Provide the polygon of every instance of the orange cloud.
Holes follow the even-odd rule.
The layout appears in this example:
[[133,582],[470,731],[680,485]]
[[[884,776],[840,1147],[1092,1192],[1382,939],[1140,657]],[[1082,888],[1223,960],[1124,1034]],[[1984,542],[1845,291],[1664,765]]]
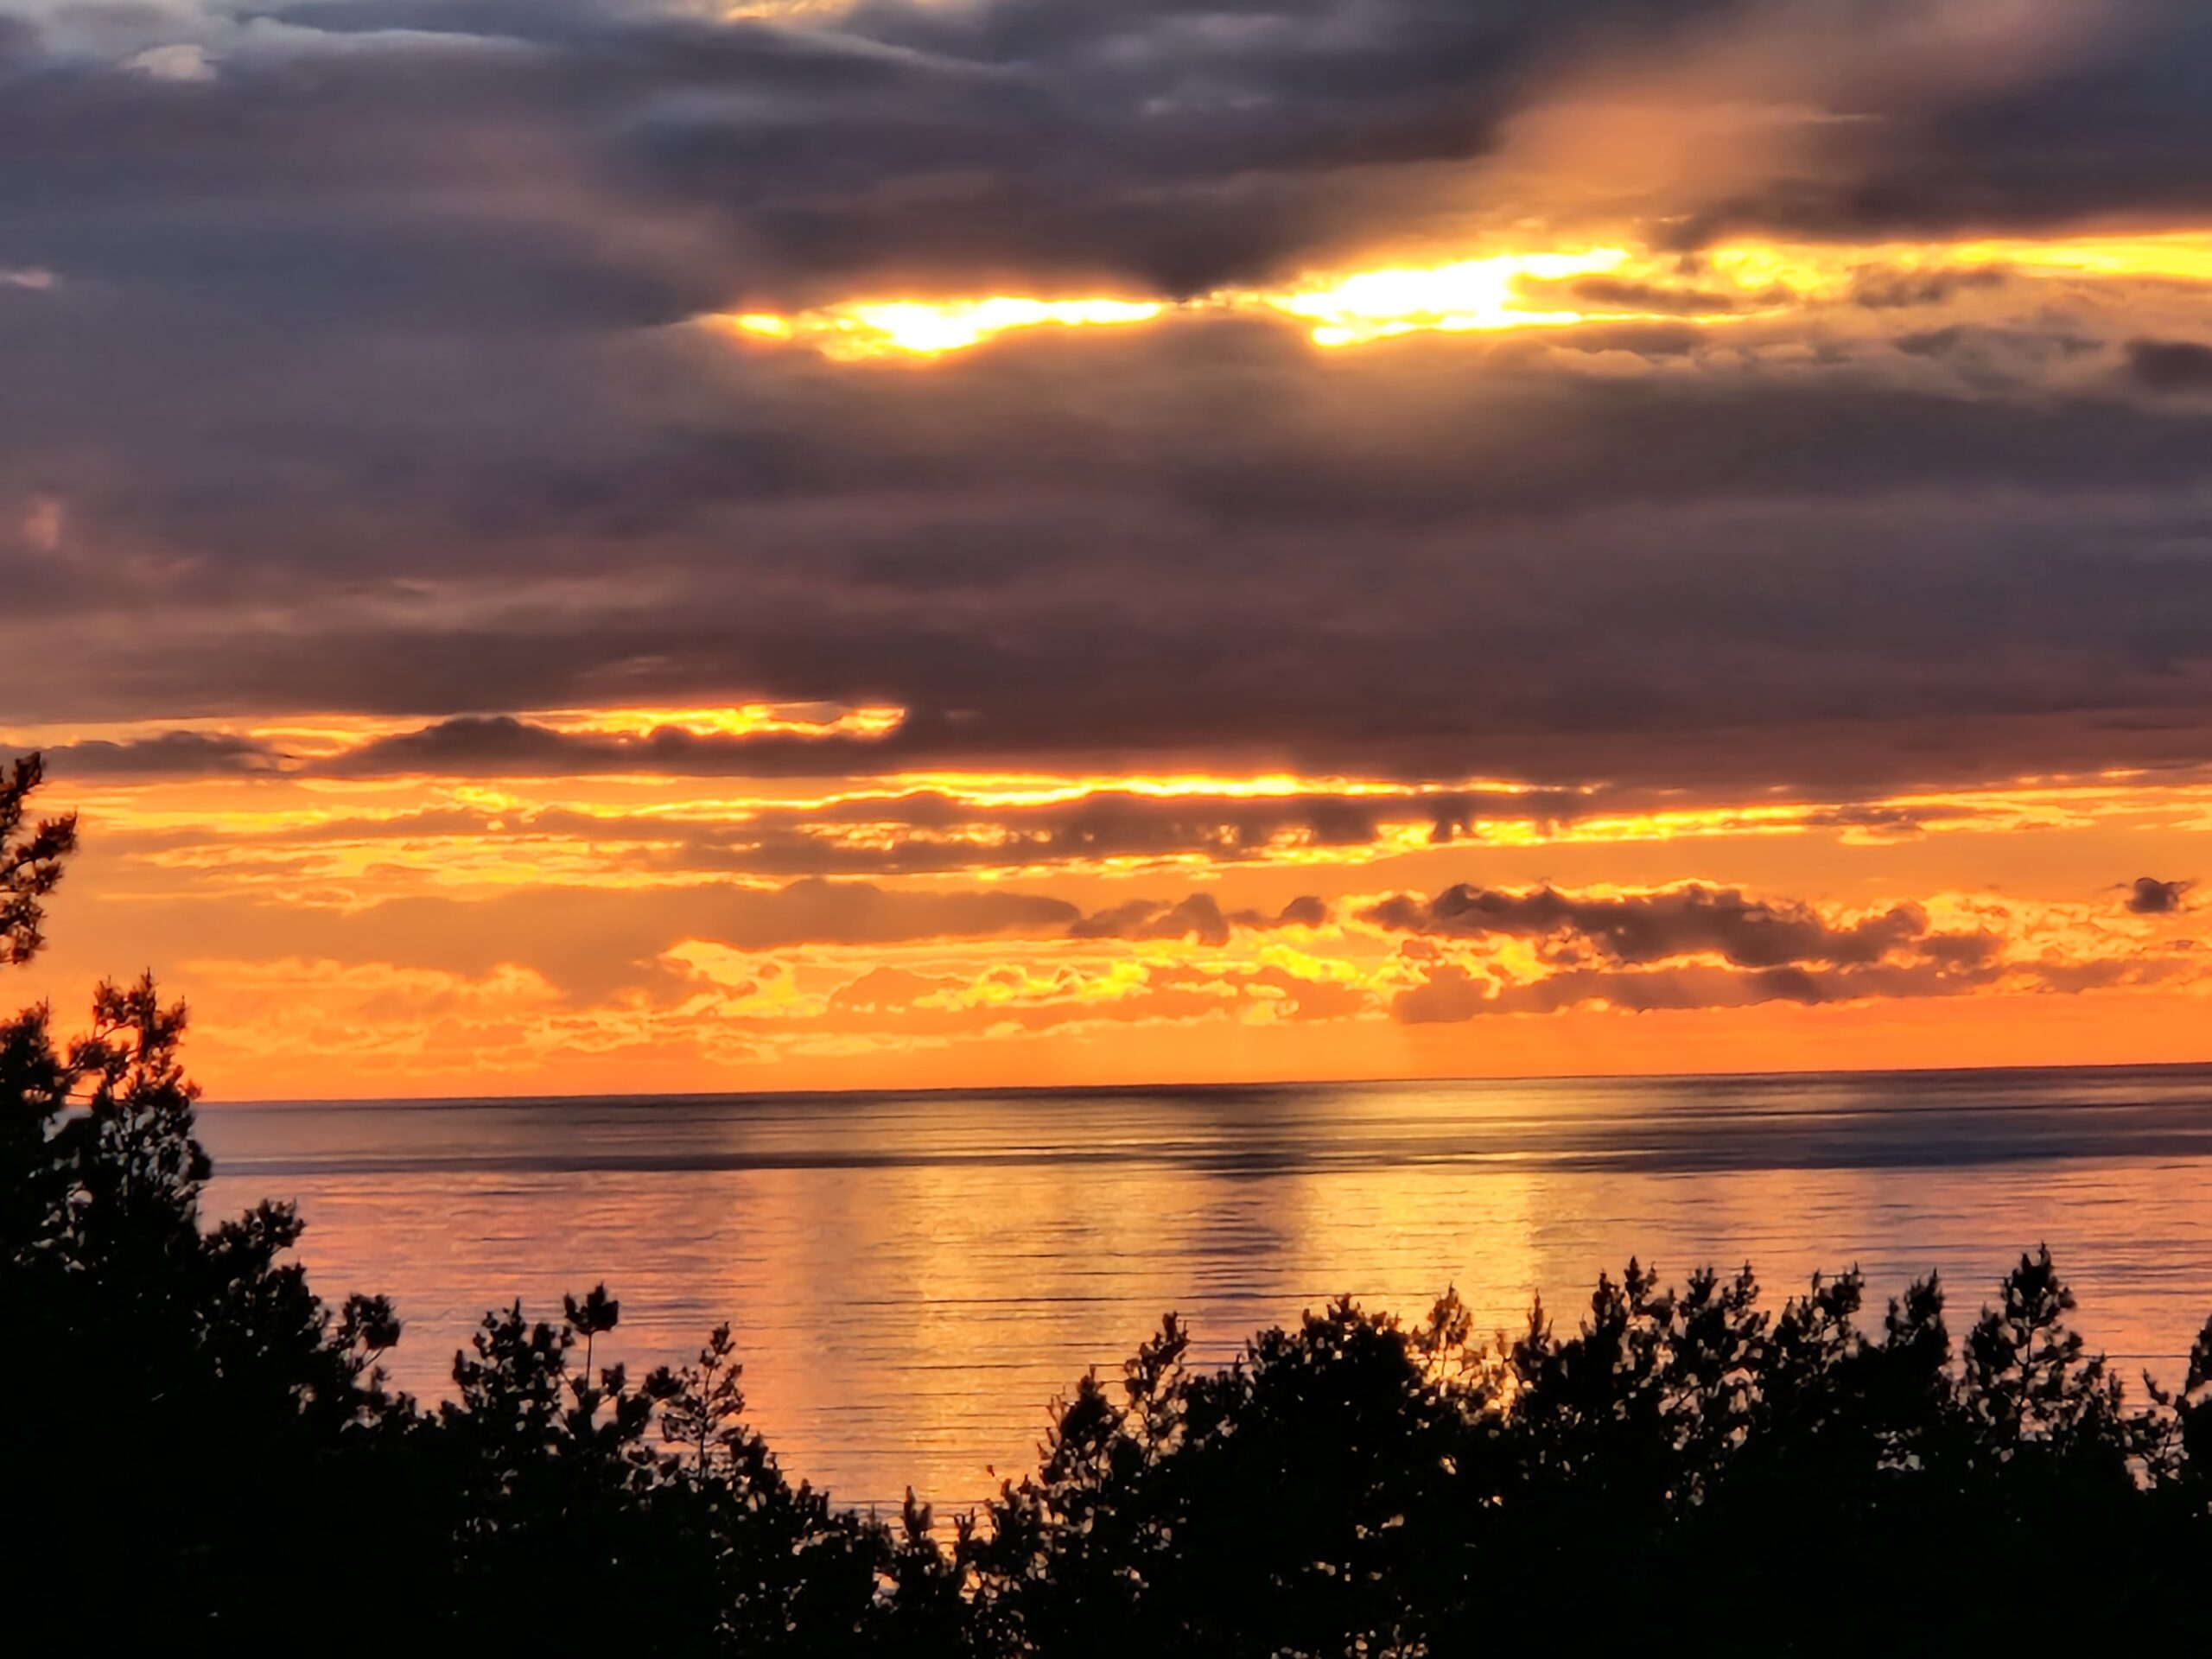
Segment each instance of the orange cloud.
[[[1700,1033],[1679,1058],[1708,1063],[1712,1029],[1778,1032],[1781,1007],[1826,1022],[1800,1033],[1806,1063],[1830,1053],[1824,1033],[1912,1002],[1975,1005],[1958,1029],[2041,1020],[2055,1002],[2190,1007],[2210,982],[2186,897],[2212,833],[2212,786],[2189,772],[2052,777],[1853,799],[1778,799],[1639,785],[1191,771],[932,771],[840,776],[333,774],[313,766],[230,771],[175,777],[120,772],[65,785],[91,849],[63,890],[37,988],[64,996],[97,974],[149,964],[195,1004],[208,1079],[229,1095],[587,1087],[628,1065],[671,1089],[897,1081],[902,1062],[941,1082],[1048,1080],[1078,1065],[1162,1077],[1245,1068],[1347,1076],[1547,1064],[1612,1070],[1670,1064],[1653,1031]],[[686,721],[715,742],[879,742],[888,717],[845,705],[732,705],[720,711],[567,709],[537,717],[557,737],[628,741]],[[299,718],[256,723],[330,759],[421,727]],[[1537,1020],[1580,1035],[1499,1037]]]

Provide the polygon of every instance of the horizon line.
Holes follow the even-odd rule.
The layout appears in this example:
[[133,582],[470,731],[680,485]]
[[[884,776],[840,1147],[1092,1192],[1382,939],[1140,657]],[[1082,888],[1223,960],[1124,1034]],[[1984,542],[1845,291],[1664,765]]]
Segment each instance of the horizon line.
[[828,1087],[641,1091],[524,1091],[504,1094],[309,1096],[222,1098],[202,1095],[197,1107],[232,1108],[390,1105],[395,1106],[552,1104],[613,1101],[698,1101],[740,1099],[850,1098],[922,1096],[1006,1096],[1068,1094],[1131,1094],[1157,1091],[1211,1092],[1401,1085],[1474,1085],[1573,1083],[1681,1083],[1866,1077],[1925,1077],[2069,1072],[2212,1071],[2212,1055],[2192,1060],[2124,1061],[2012,1065],[1812,1067],[1735,1071],[1614,1071],[1475,1075],[1323,1077],[1244,1080],[1153,1080],[1122,1083]]

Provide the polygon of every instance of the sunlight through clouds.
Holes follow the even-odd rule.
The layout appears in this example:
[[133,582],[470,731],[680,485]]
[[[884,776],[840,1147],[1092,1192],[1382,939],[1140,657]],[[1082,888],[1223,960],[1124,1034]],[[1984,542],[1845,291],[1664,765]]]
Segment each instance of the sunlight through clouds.
[[788,315],[760,310],[703,318],[712,328],[760,342],[802,345],[841,362],[965,352],[1009,332],[1046,327],[1134,327],[1176,316],[1258,315],[1294,319],[1322,348],[1350,347],[1419,334],[1486,334],[1643,321],[1719,326],[1798,315],[1808,323],[1823,311],[1866,300],[1878,308],[1923,309],[2000,280],[2046,284],[2063,283],[2212,284],[2212,232],[2178,230],[2163,232],[1938,242],[1800,243],[1728,242],[1688,251],[1611,245],[1572,250],[1491,252],[1433,265],[1396,265],[1314,276],[1280,289],[1219,289],[1186,301],[1046,300],[1013,297],[859,302]]
[[1151,321],[1171,308],[1166,302],[1100,299],[1051,301],[1008,296],[971,300],[861,302],[785,316],[765,313],[742,313],[709,320],[716,325],[756,339],[802,343],[836,360],[861,360],[900,355],[929,356],[964,350],[1004,332],[1046,327],[1116,327]]
[[1311,338],[1319,346],[1351,346],[1417,332],[1454,333],[1567,326],[1589,321],[1587,311],[1543,309],[1529,302],[1524,285],[1532,279],[1547,282],[1611,273],[1628,264],[1630,256],[1624,249],[1607,248],[1577,253],[1502,254],[1427,269],[1384,269],[1356,273],[1326,288],[1256,296],[1257,303],[1312,324]]

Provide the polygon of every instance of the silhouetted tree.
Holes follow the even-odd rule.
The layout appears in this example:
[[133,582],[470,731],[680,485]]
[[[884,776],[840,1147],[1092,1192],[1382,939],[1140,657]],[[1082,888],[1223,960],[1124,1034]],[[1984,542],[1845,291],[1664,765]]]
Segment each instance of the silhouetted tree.
[[2183,1387],[2175,1394],[2160,1389],[2146,1376],[2145,1384],[2162,1415],[2153,1428],[2150,1459],[2166,1491],[2174,1495],[2184,1513],[2212,1517],[2212,1318],[2209,1319],[2194,1343]]
[[595,1337],[615,1328],[619,1323],[620,1301],[610,1297],[603,1282],[594,1288],[581,1302],[572,1295],[563,1296],[564,1318],[572,1332],[582,1335],[586,1344],[585,1372],[588,1376],[591,1371]]
[[660,1422],[664,1440],[687,1453],[691,1469],[702,1472],[736,1469],[748,1440],[742,1421],[746,1401],[741,1386],[742,1365],[736,1359],[731,1325],[726,1322],[713,1331],[694,1364],[679,1369],[660,1367],[646,1379],[645,1391],[661,1408]]
[[42,945],[43,899],[60,879],[64,861],[76,848],[77,819],[74,814],[34,823],[27,816],[29,798],[43,780],[42,756],[35,753],[15,760],[0,777],[0,967],[28,962]]
[[[319,1512],[339,1439],[391,1408],[374,1359],[397,1333],[388,1305],[359,1300],[335,1317],[315,1297],[291,1253],[302,1227],[290,1206],[270,1203],[205,1230],[198,1206],[209,1162],[194,1135],[194,1098],[177,1056],[186,1015],[145,980],[96,990],[88,1033],[59,1044],[43,1005],[0,1026],[0,1296],[14,1349],[67,1384],[67,1428],[32,1412],[0,1413],[0,1460],[9,1473],[10,1509],[54,1536],[100,1541],[41,1559],[38,1596],[24,1605],[20,1630],[33,1635],[48,1620],[85,1639],[130,1640],[142,1630],[141,1608],[172,1646],[259,1630],[336,1586],[328,1534],[307,1550],[296,1522]],[[6,960],[22,961],[38,944],[39,899],[51,891],[75,837],[67,818],[25,832],[25,799],[40,779],[35,760],[12,767],[0,792],[0,882],[5,882]]]

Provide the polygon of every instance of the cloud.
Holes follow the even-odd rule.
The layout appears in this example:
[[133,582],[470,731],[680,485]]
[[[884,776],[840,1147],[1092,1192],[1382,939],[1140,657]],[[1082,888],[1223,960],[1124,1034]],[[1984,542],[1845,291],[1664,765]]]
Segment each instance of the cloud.
[[[1738,309],[1741,302],[1734,295],[1708,289],[1674,288],[1604,277],[1586,277],[1562,284],[1567,297],[1591,306],[1631,311],[1700,316],[1729,313]],[[1541,304],[1546,285],[1531,284],[1531,299]]]
[[198,82],[212,81],[218,73],[205,48],[195,43],[185,42],[147,48],[124,60],[124,67],[160,80]]
[[[1774,7],[1776,13],[1861,32],[1845,56],[1857,72],[1847,105],[1862,119],[1796,146],[1785,166],[1756,167],[1727,184],[1685,227],[1693,243],[1731,225],[1830,237],[1882,239],[1974,225],[1984,232],[2088,223],[2113,213],[2139,223],[2186,223],[2212,207],[2212,181],[2202,149],[2212,127],[2196,85],[2212,50],[2212,21],[2190,0],[2138,0],[2121,7],[2063,0],[1940,3],[1927,5]],[[1915,50],[1916,31],[1938,50]]]
[[[1662,40],[1669,28],[1625,0],[1465,7],[1427,0],[1277,0],[1226,18],[1192,0],[1128,9],[1009,0],[958,9],[886,0],[833,16],[713,20],[681,8],[626,3],[445,5],[430,0],[320,0],[238,23],[211,6],[182,42],[173,19],[149,16],[143,38],[111,28],[106,65],[27,34],[17,53],[37,67],[0,108],[0,155],[29,137],[74,159],[66,207],[21,193],[31,230],[99,275],[120,270],[127,244],[161,257],[156,272],[197,289],[454,323],[470,312],[502,328],[560,316],[676,320],[719,299],[957,282],[1104,283],[1184,292],[1281,273],[1328,247],[1439,214],[1426,171],[1483,156],[1536,69],[1600,22],[1618,42]],[[198,184],[200,206],[156,234],[128,175]],[[226,230],[241,244],[230,271],[208,257]],[[1675,18],[1723,10],[1711,0],[1675,0]],[[313,192],[318,175],[351,204]],[[442,262],[444,282],[409,285]]]
[[1927,936],[1928,913],[1918,906],[1903,905],[1844,924],[1834,925],[1808,906],[1754,899],[1738,891],[1695,885],[1619,896],[1572,895],[1548,887],[1520,893],[1457,885],[1427,900],[1405,893],[1387,897],[1361,912],[1359,919],[1388,931],[1456,938],[1512,938],[1559,940],[1588,948],[1607,962],[1643,965],[1694,954],[1719,954],[1738,967],[1766,968],[1809,962],[1843,964],[1869,964]]
[[2011,272],[1994,267],[1948,270],[1903,270],[1872,263],[1853,270],[1849,294],[1854,303],[1874,311],[1942,305],[1959,296],[1999,288],[2011,279]]
[[1454,963],[1431,966],[1419,983],[1398,994],[1391,1002],[1392,1017],[1400,1023],[1411,1025],[1461,1023],[1485,1012],[1491,999],[1491,986]]
[[823,1019],[830,1027],[894,1040],[1040,1033],[1088,1026],[1224,1020],[1308,1024],[1356,1016],[1372,1007],[1371,995],[1360,985],[1296,973],[1278,965],[1219,967],[1160,961],[1105,975],[1093,963],[1022,968],[1008,964],[964,976],[922,974],[895,967],[877,967],[838,987],[826,1000]]
[[1185,939],[1216,948],[1228,944],[1233,928],[1262,931],[1294,926],[1313,928],[1325,924],[1329,909],[1323,899],[1310,896],[1293,899],[1273,917],[1247,909],[1224,913],[1212,894],[1198,892],[1171,904],[1137,899],[1078,918],[1069,925],[1068,937],[1076,939],[1115,938],[1134,940]]
[[908,1009],[921,998],[956,987],[961,982],[954,978],[923,975],[897,967],[878,967],[842,985],[830,995],[827,1007],[834,1013],[877,1014]]
[[918,732],[886,739],[763,734],[702,734],[670,724],[641,734],[566,732],[512,715],[461,715],[409,732],[370,739],[322,763],[316,770],[338,777],[373,778],[422,773],[440,776],[580,776],[612,773],[772,776],[794,772],[835,775],[894,766],[920,747]]
[[[1337,935],[1319,899],[1243,910],[1244,892],[1374,890],[1424,880],[1455,842],[1559,842],[1561,879],[1697,874],[1720,808],[1802,806],[1737,872],[1786,887],[1841,840],[1901,842],[1937,824],[2039,823],[2075,806],[1938,798],[1957,785],[2142,768],[2146,791],[2212,765],[2212,435],[2198,241],[2158,276],[2024,257],[2005,243],[2135,226],[2212,232],[2212,11],[2189,0],[885,0],[734,19],[663,0],[323,0],[258,10],[185,0],[157,6],[41,4],[0,30],[0,704],[12,729],[86,734],[54,758],[108,817],[74,891],[138,957],[340,965],[363,1002],[499,985],[498,1021],[694,1019],[707,1046],[798,1025],[855,1044],[1141,1020],[1465,1019],[1471,1010],[1716,1006],[2145,982],[2162,967],[2052,924],[2062,963],[2024,967],[2038,938],[1909,905],[1848,912],[1720,885],[1572,889],[1479,885],[1384,901]],[[1143,300],[1338,282],[1355,269],[1621,245],[1633,264],[1520,296],[1606,320],[1554,328],[1412,335],[1332,353],[1264,304],[1173,306],[1128,329],[1029,329],[936,361],[843,365],[695,325],[709,314],[997,294]],[[906,709],[886,736],[592,730],[534,710],[728,708],[760,700]],[[1116,904],[1108,864],[1218,867],[1220,881]],[[897,954],[812,967],[798,1000],[762,952]],[[1871,852],[1893,870],[1943,856],[1930,837]],[[1268,964],[1343,948],[1318,980]],[[327,718],[342,744],[267,736]],[[719,991],[680,948],[725,951]]]
[[2125,907],[2135,915],[2173,915],[2186,908],[2185,897],[2196,884],[2187,880],[2163,880],[2144,875],[2134,881]]
[[[2005,974],[1994,938],[1929,953],[1919,960],[1839,966],[1784,964],[1745,970],[1697,963],[1630,970],[1603,967],[1572,967],[1522,980],[1485,976],[1454,962],[1439,962],[1424,968],[1420,981],[1395,995],[1390,1016],[1402,1024],[1459,1023],[1491,1014],[1548,1014],[1595,1005],[1625,1013],[1737,1008],[1780,1001],[1811,1007],[1867,999],[1888,1000],[1965,995],[1993,985]],[[2079,964],[2053,964],[2025,974],[2029,982],[2063,989],[2063,977]]]
[[2212,393],[2212,347],[2198,342],[2139,339],[2129,341],[2126,348],[2126,369],[2130,380],[2145,389],[2161,393]]
[[[1926,908],[1912,903],[1845,920],[1833,920],[1807,904],[1754,899],[1737,890],[1690,885],[1643,893],[1575,896],[1548,887],[1521,893],[1457,886],[1428,900],[1405,894],[1386,896],[1361,912],[1358,919],[1386,931],[1413,935],[1401,952],[1420,976],[1392,999],[1391,1017],[1404,1024],[1454,1023],[1491,1014],[1546,1013],[1598,1003],[1621,1011],[1739,1007],[1780,1001],[1811,1006],[1863,999],[1960,995],[1993,984],[2008,972],[2003,936],[1992,931],[1933,931]],[[1465,957],[1435,942],[1508,940],[1535,941],[1535,963]]]
[[[1179,294],[1384,257],[1440,258],[1516,237],[1659,236],[1675,206],[1536,192],[1510,137],[1541,111],[1615,156],[1622,111],[1703,111],[1719,145],[1781,162],[1690,226],[1910,224],[1942,236],[2207,201],[2202,9],[2147,3],[2079,51],[2050,52],[2046,7],[1571,3],[890,4],[723,23],[658,5],[346,0],[237,20],[228,10],[58,8],[0,48],[0,257],[66,280],[0,300],[0,702],[12,722],[365,711],[423,722],[344,759],[349,775],[788,774],[962,758],[1014,770],[1150,758],[1376,775],[1835,785],[2211,758],[2212,650],[2188,620],[2212,605],[2212,564],[2159,551],[2200,532],[2212,429],[2199,399],[2112,397],[2127,339],[2185,345],[2202,320],[2186,284],[2137,285],[2117,307],[2082,279],[1916,273],[1879,261],[1827,305],[1698,327],[1610,327],[1550,340],[1431,337],[1328,356],[1283,325],[1201,310],[1110,339],[1036,334],[957,359],[883,372],[734,346],[684,325],[703,312],[918,293]],[[887,744],[552,734],[510,710],[755,698],[878,700],[913,712]],[[1680,292],[1591,291],[1586,302],[1701,309],[1720,289],[1689,264]],[[33,501],[67,501],[67,558],[40,557],[23,529]],[[214,79],[162,80],[120,64],[192,44]],[[1961,45],[1967,16],[2012,17],[2019,44]],[[1894,312],[1948,350],[1898,353]],[[2148,615],[2132,575],[2155,565],[2167,602]],[[1820,67],[1841,18],[1848,75]],[[1995,602],[2007,649],[1984,650]]]
[[217,908],[205,899],[151,900],[133,906],[131,947],[139,958],[166,968],[207,957],[213,928],[225,958],[375,963],[478,979],[509,966],[536,975],[577,1005],[634,993],[679,996],[688,982],[669,953],[689,940],[754,953],[822,946],[893,947],[935,942],[1057,936],[1081,914],[1075,906],[1053,897],[1007,891],[906,891],[855,882],[805,880],[766,889],[724,883],[638,889],[572,887],[543,878],[518,890],[486,897],[403,896],[349,910],[302,903],[293,894],[227,899]]
[[77,777],[111,778],[183,778],[274,772],[288,758],[267,744],[249,737],[178,730],[123,741],[91,739],[53,747],[44,752],[55,778],[63,779]]

